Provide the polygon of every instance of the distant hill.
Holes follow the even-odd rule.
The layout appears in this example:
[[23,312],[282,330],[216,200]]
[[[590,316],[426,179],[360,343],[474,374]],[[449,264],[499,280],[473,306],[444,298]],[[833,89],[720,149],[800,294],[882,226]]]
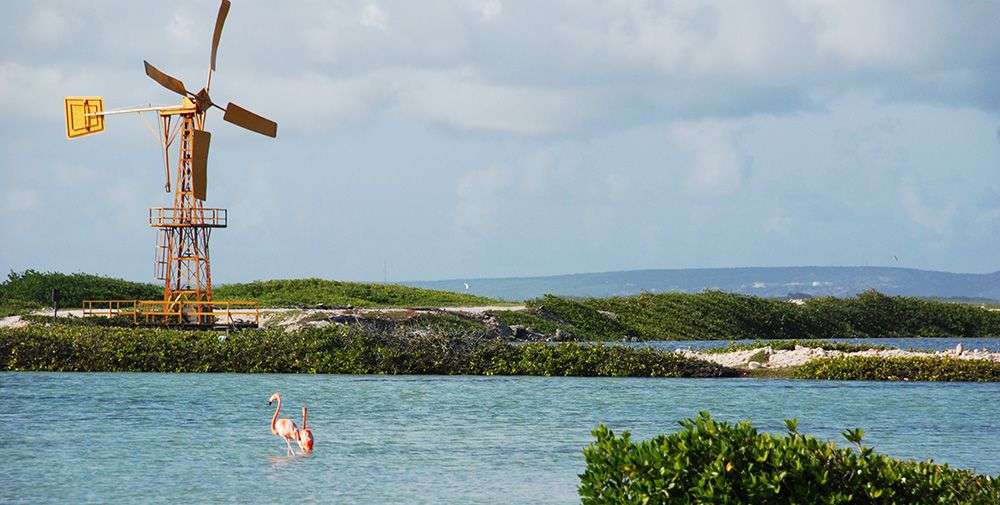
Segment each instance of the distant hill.
[[524,300],[548,294],[576,297],[603,297],[668,292],[696,293],[709,289],[771,297],[802,298],[812,296],[828,296],[849,297],[871,289],[887,294],[936,298],[952,298],[1000,300],[1000,271],[987,274],[967,274],[884,267],[776,267],[762,268],[743,268],[673,269],[627,271],[533,277],[401,282],[409,286],[465,293],[507,300]]

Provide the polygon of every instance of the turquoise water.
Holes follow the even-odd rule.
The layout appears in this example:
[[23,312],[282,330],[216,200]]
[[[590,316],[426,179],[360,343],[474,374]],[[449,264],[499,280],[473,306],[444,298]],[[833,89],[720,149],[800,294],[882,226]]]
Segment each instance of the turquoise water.
[[[616,431],[627,429],[642,438],[676,430],[676,420],[706,410],[724,420],[749,419],[766,431],[782,431],[784,418],[798,417],[801,432],[839,441],[842,429],[864,427],[866,442],[878,451],[905,458],[929,459],[996,475],[1000,472],[1000,385],[988,384],[837,382],[729,379],[657,379],[422,377],[190,374],[6,373],[0,373],[0,475],[4,500],[19,503],[131,502],[136,503],[214,502],[235,503],[313,502],[359,503],[577,503],[578,474],[585,467],[580,449],[591,441],[590,430],[603,421]],[[310,456],[286,457],[285,443],[268,432],[272,412],[265,400],[276,390],[286,398],[283,414],[299,423],[301,404],[307,403],[317,451]]]

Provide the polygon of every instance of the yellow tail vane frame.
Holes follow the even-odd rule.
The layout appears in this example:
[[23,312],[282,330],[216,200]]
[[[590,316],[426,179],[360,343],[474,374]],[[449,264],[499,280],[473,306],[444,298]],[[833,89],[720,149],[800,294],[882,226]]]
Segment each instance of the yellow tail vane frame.
[[67,138],[74,138],[104,131],[104,110],[103,97],[91,97],[65,97],[66,128]]

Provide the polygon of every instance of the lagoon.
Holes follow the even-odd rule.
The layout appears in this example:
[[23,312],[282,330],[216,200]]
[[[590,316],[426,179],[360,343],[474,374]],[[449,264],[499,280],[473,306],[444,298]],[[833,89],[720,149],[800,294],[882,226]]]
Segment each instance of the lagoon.
[[[467,503],[578,503],[577,475],[585,468],[581,449],[591,441],[590,431],[600,422],[642,438],[677,430],[676,421],[705,409],[723,421],[751,420],[763,431],[781,432],[784,418],[798,417],[801,432],[842,443],[841,430],[864,427],[866,444],[895,457],[928,459],[995,475],[1000,474],[1000,388],[997,384],[852,382],[767,379],[696,379],[386,376],[2,372],[0,376],[0,474],[7,500],[17,503],[139,502],[144,503],[202,502]],[[281,391],[286,403],[281,415],[300,422],[300,405],[309,405],[309,425],[316,435],[316,452],[310,456],[286,457],[284,443],[267,430],[273,410],[265,403],[273,391]]]

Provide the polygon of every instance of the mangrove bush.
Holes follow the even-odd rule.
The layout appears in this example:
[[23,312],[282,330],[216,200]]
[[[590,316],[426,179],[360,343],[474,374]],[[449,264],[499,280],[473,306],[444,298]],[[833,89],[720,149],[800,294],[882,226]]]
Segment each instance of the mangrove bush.
[[903,461],[879,454],[862,445],[863,430],[844,431],[844,437],[856,447],[842,447],[797,433],[795,420],[787,421],[788,435],[775,435],[758,432],[748,421],[732,424],[713,420],[708,413],[703,412],[696,418],[682,421],[680,432],[634,443],[627,431],[618,437],[603,424],[593,431],[596,440],[584,449],[586,464],[579,489],[584,504],[683,504],[702,503],[721,504],[1000,504],[1000,480],[928,461]]
[[227,372],[277,372],[367,374],[430,374],[590,376],[701,377],[736,376],[735,370],[656,349],[634,349],[626,346],[567,343],[552,345],[544,343],[510,344],[481,331],[470,331],[459,326],[428,331],[417,325],[360,326],[331,326],[288,333],[278,330],[248,330],[225,333],[217,332],[73,325],[33,326],[0,329],[0,370],[60,371]]
[[811,360],[793,372],[793,377],[806,379],[851,380],[946,381],[989,382],[1000,382],[1000,362],[985,360],[970,360],[953,358],[921,357],[840,356],[832,358]]

